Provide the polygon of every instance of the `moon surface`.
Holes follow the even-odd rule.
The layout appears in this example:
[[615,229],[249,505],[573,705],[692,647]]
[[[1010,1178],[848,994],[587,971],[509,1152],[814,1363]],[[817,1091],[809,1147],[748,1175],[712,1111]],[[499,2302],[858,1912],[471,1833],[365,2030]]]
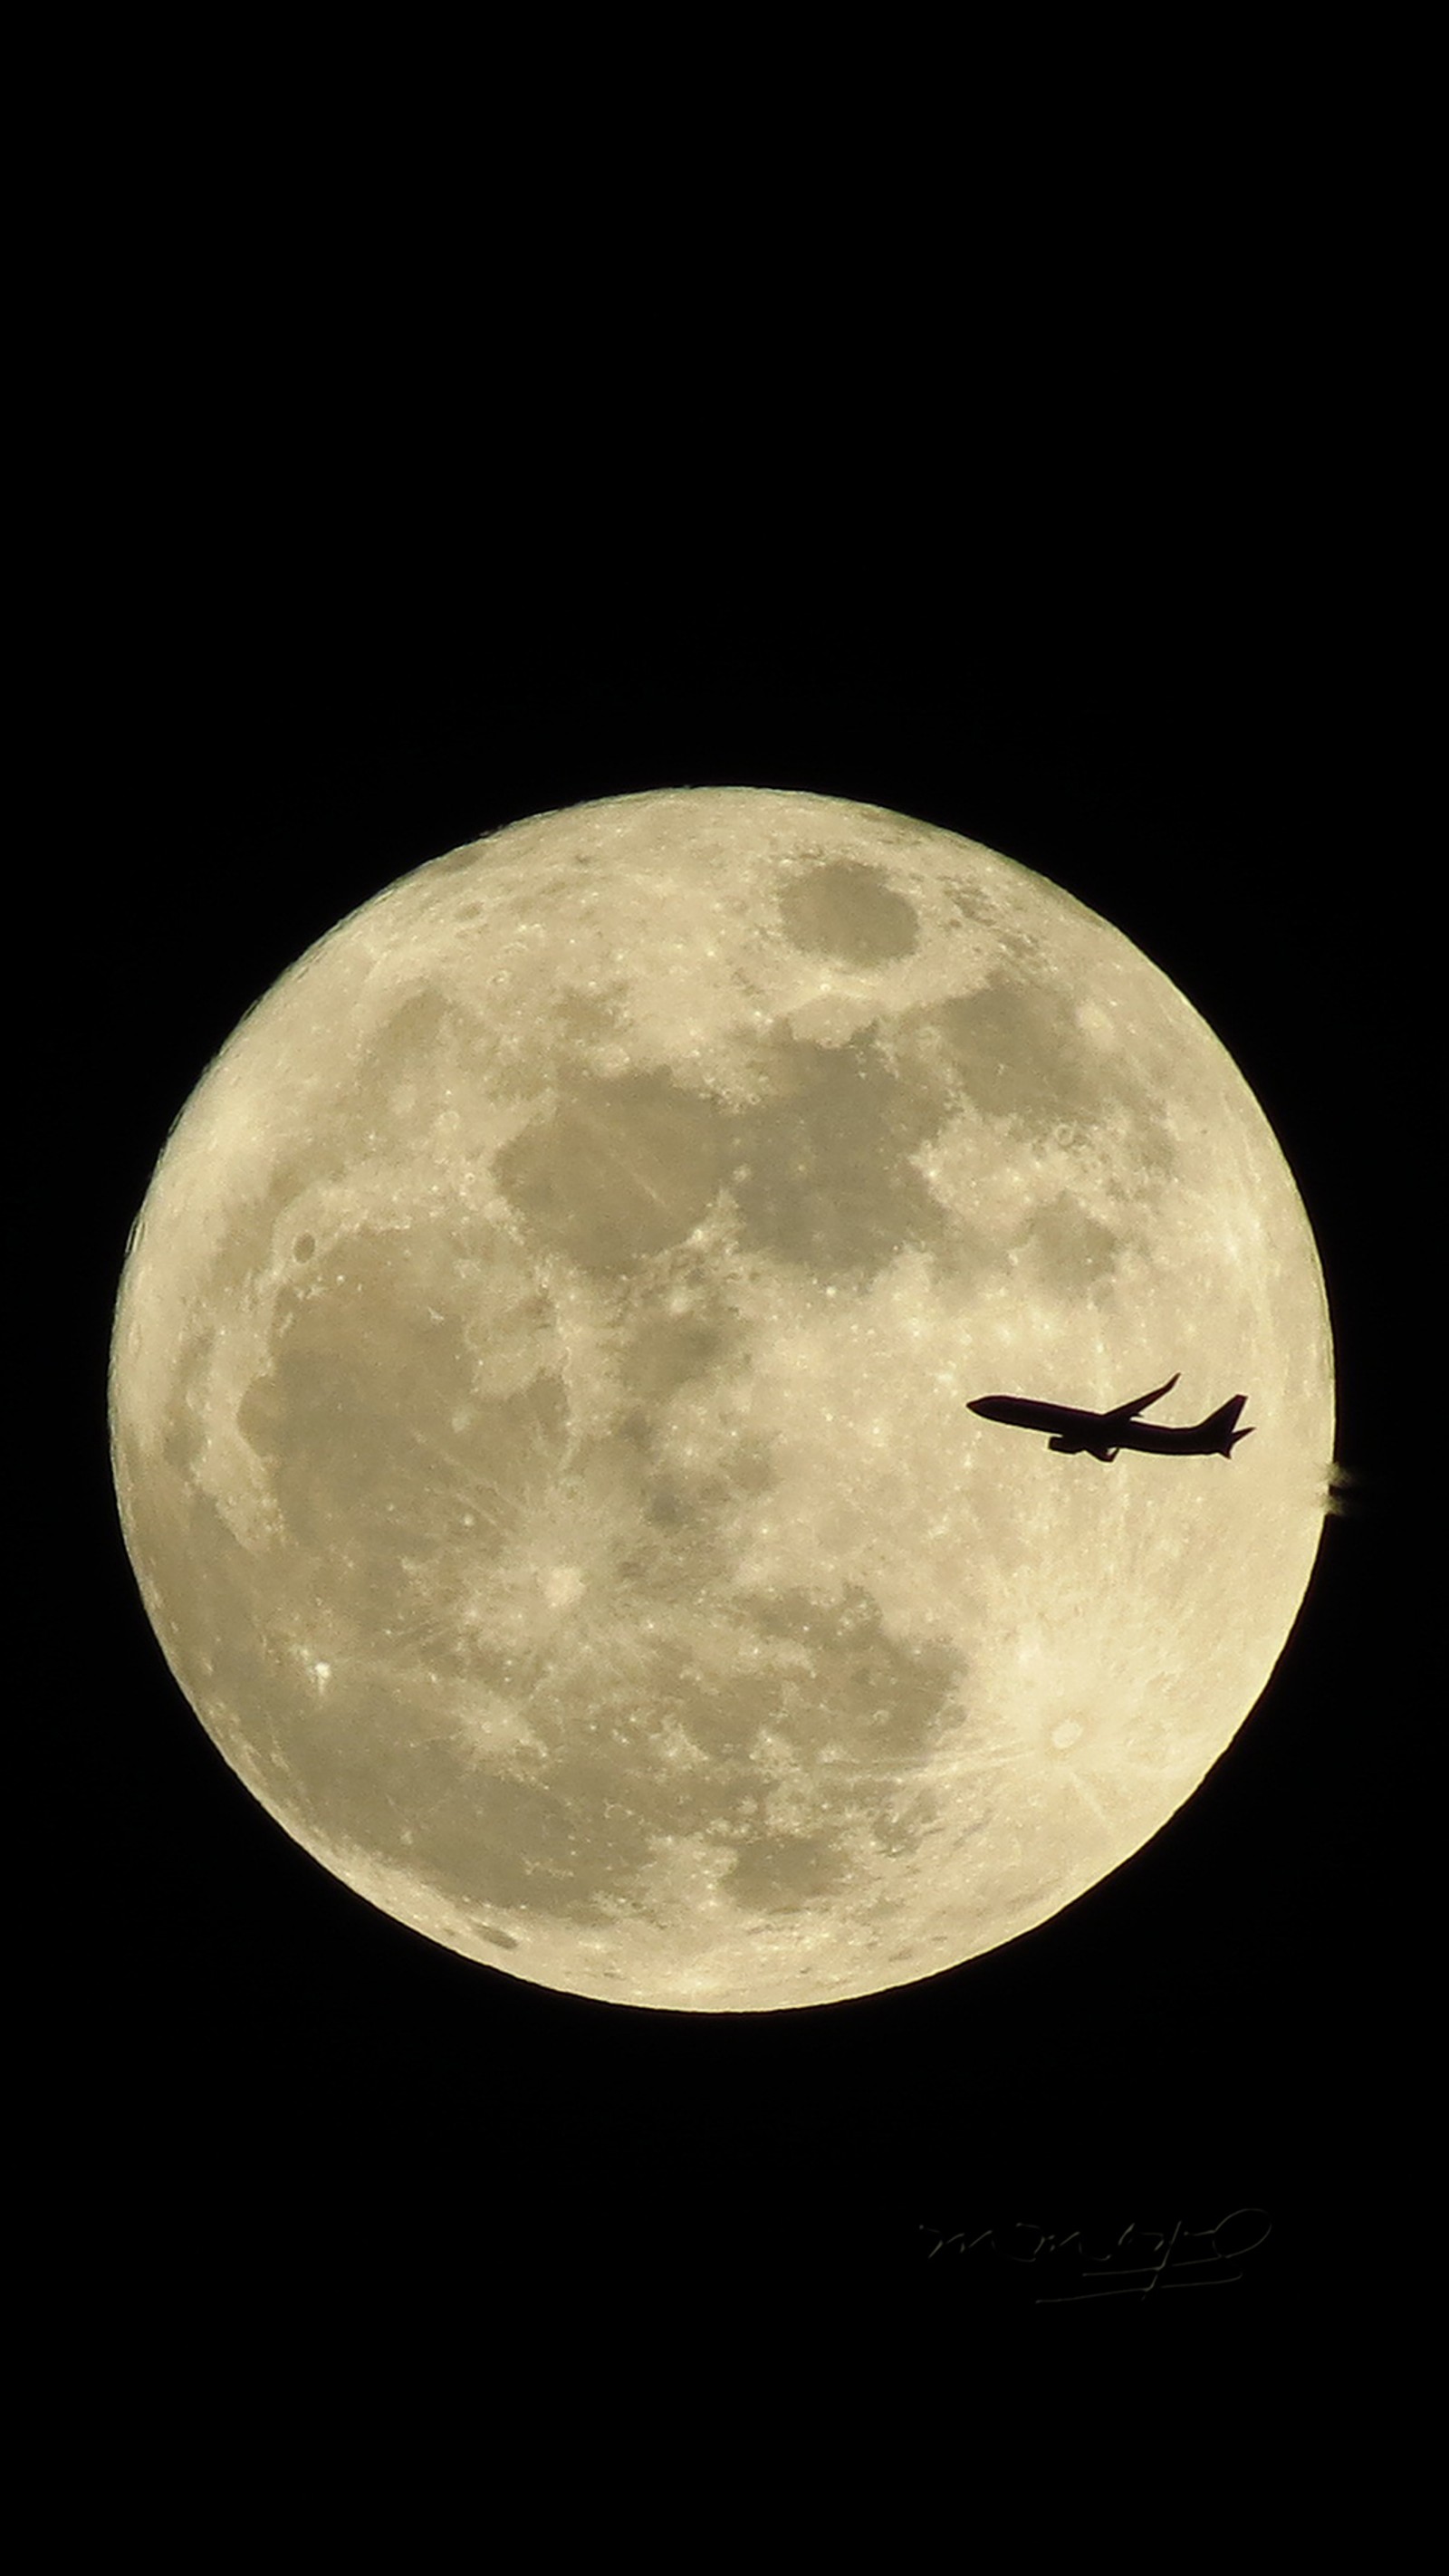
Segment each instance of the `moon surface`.
[[[1334,1423],[1328,1306],[1306,1212],[1265,1117],[1221,1044],[1172,983],[1108,923],[1032,871],[943,829],[831,797],[738,788],[653,791],[535,817],[416,869],[319,940],[247,1016],[198,1085],[165,1146],[128,1248],[111,1349],[111,1446],[123,1533],[150,1618],[176,1680],[229,1764],[290,1836],[362,1896],[434,1940],[516,1978],[632,2006],[735,2013],[824,2004],[942,1972],[1041,1923],[1142,1847],[1199,1784],[1262,1693],[1304,1597],[1320,1538]],[[1105,1409],[1177,1372],[1163,1418],[1190,1423],[1242,1389],[1256,1436],[1224,1458],[1067,1457],[967,1410],[990,1391]]]

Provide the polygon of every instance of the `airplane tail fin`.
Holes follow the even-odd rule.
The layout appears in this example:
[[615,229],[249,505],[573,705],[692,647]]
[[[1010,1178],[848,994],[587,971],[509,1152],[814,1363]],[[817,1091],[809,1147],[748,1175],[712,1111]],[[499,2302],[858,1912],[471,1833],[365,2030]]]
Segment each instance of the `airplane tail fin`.
[[1246,1402],[1246,1395],[1238,1394],[1207,1419],[1206,1430],[1213,1436],[1217,1453],[1229,1459],[1236,1444],[1248,1436],[1255,1426],[1246,1426],[1240,1430],[1235,1427]]

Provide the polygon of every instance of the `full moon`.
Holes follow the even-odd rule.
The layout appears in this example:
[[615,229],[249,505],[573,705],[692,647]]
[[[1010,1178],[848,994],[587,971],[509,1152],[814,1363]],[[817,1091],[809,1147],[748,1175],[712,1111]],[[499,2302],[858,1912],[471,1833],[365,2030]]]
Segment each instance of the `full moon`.
[[[1266,1119],[1226,1051],[1184,997],[1119,931],[1039,875],[943,828],[815,794],[711,788],[646,792],[534,817],[417,868],[321,938],[248,1014],[201,1080],[166,1142],[127,1250],[110,1355],[111,1446],[122,1530],[149,1616],[176,1681],[227,1761],[278,1824],[349,1888],[434,1941],[522,1980],[631,2006],[736,2013],[826,2004],[943,1972],[1040,1924],[1138,1851],[1199,1785],[1263,1692],[1308,1588],[1335,1429],[1328,1306],[1306,1212]],[[1191,1424],[1242,1390],[1254,1433],[1232,1456],[1069,1455],[968,1409],[989,1392],[1106,1410],[1178,1376],[1151,1419]]]

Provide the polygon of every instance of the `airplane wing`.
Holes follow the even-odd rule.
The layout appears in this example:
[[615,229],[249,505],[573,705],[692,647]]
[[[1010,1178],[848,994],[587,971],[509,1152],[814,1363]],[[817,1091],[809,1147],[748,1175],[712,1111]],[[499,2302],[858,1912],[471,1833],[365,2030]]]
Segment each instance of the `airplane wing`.
[[1104,1426],[1128,1422],[1148,1407],[1155,1403],[1177,1384],[1180,1371],[1164,1384],[1130,1402],[1106,1412],[1100,1417]]

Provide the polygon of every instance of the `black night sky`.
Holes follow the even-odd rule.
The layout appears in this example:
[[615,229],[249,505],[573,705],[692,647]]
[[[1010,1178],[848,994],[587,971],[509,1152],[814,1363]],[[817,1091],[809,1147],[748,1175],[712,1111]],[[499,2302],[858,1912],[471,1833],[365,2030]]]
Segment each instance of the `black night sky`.
[[[1410,1213],[1384,1131],[1401,1126],[1397,982],[1404,915],[1378,909],[1418,825],[1395,794],[1396,696],[1374,648],[1366,557],[1289,501],[1282,459],[1236,450],[1226,483],[1170,470],[1072,486],[1017,458],[1012,483],[933,457],[923,493],[875,459],[817,489],[756,448],[749,491],[720,461],[581,476],[576,452],[483,470],[470,503],[456,443],[440,499],[422,470],[288,438],[261,419],[146,473],[138,512],[103,511],[86,644],[95,769],[77,823],[101,904],[92,1088],[82,1104],[90,1179],[77,1434],[88,1564],[59,1771],[88,1818],[84,1958],[67,2027],[77,2126],[109,2140],[83,2220],[93,2277],[195,2307],[264,2296],[285,2320],[294,2279],[378,2277],[425,2303],[553,2296],[562,2282],[730,2286],[759,2313],[841,2287],[926,2306],[951,2337],[1015,2299],[1024,2332],[1088,2332],[1021,2299],[1019,2272],[929,2250],[939,2231],[1208,2226],[1240,2207],[1267,2211],[1273,2231],[1236,2286],[1213,2288],[1213,2333],[1293,2338],[1388,2299],[1426,2096],[1413,1888],[1424,1867],[1417,1787],[1426,1716],[1404,1641],[1399,1419],[1417,1322],[1398,1305]],[[657,784],[791,785],[902,809],[984,841],[1058,882],[1128,934],[1179,985],[1228,1046],[1276,1129],[1316,1229],[1339,1344],[1339,1458],[1362,1478],[1356,1516],[1328,1521],[1314,1584],[1270,1689],[1204,1787],[1147,1850],[1066,1913],[1003,1950],[920,1986],[810,2013],[700,2019],[619,2009],[540,1991],[442,1952],[367,1907],[295,1848],[232,1777],[182,1701],[147,1627],[111,1507],[103,1425],[105,1341],[128,1229],[171,1121],[242,1013],[311,940],[408,868],[526,814]],[[1207,2291],[1170,2308],[1172,2336],[1188,2335]]]

